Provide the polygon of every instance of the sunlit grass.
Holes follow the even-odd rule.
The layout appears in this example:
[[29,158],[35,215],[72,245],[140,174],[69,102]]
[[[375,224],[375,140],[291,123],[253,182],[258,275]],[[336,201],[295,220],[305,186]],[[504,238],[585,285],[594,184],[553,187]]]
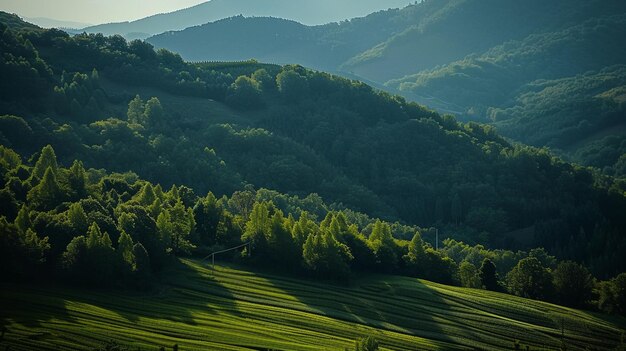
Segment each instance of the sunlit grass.
[[564,335],[568,350],[582,349],[586,346],[595,349],[609,349],[617,346],[624,324],[622,320],[490,292],[446,286],[403,277],[375,276],[361,277],[344,286],[326,284],[253,272],[234,267],[218,266],[215,271],[195,261],[185,259],[181,266],[166,273],[163,286],[159,291],[144,295],[128,292],[91,291],[47,286],[31,287],[9,286],[2,290],[0,303],[2,320],[8,331],[0,345],[10,345],[19,350],[89,349],[110,340],[147,350],[178,344],[181,350],[237,350],[256,349],[299,350],[341,350],[352,347],[355,339],[367,335],[373,335],[380,340],[384,349],[399,350],[499,349],[512,347],[516,338],[533,349],[555,349],[561,345],[561,323],[565,326]]

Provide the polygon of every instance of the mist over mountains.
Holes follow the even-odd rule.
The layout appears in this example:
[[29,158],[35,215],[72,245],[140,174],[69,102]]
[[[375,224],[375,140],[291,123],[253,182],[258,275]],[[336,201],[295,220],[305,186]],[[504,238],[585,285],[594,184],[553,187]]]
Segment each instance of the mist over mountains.
[[179,30],[238,15],[251,16],[268,16],[289,19],[305,24],[314,25],[340,21],[369,14],[383,9],[404,7],[412,1],[405,0],[343,0],[339,1],[325,0],[212,0],[192,7],[164,14],[159,14],[135,21],[105,24],[87,27],[80,30],[89,33],[102,33],[106,35],[120,34],[130,39],[139,38],[143,39],[155,34],[173,30]]

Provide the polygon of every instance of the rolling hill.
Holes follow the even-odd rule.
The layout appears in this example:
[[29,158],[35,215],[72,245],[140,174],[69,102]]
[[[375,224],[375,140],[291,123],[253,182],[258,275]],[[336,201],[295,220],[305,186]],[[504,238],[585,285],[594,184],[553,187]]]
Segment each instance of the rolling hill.
[[[83,159],[87,167],[117,172],[133,171],[146,180],[168,187],[182,183],[201,193],[211,190],[219,196],[231,194],[248,184],[304,197],[314,192],[339,208],[350,208],[376,217],[425,227],[438,226],[450,236],[467,241],[507,248],[543,246],[562,257],[587,262],[596,274],[606,277],[624,269],[616,249],[626,244],[620,233],[626,225],[621,214],[625,205],[622,182],[556,159],[545,151],[516,145],[500,137],[491,127],[472,123],[463,124],[395,96],[379,92],[364,84],[297,66],[268,65],[252,61],[233,63],[186,63],[178,56],[138,41],[127,43],[120,38],[91,35],[70,36],[57,30],[16,32],[6,29],[2,46],[16,58],[0,67],[10,79],[0,84],[4,99],[0,101],[0,141],[23,155],[32,155],[50,143],[64,164]],[[129,116],[129,102],[134,100],[141,106],[156,97],[161,111],[153,124]],[[520,230],[531,235],[523,240],[507,235]],[[582,240],[569,240],[574,234]]]
[[327,0],[318,1],[304,0],[267,0],[263,1],[245,0],[211,0],[195,6],[170,13],[156,15],[130,22],[104,24],[86,27],[77,32],[102,33],[106,35],[118,34],[130,39],[139,38],[143,39],[149,36],[173,30],[179,30],[238,15],[253,16],[269,16],[289,19],[311,25],[315,25],[342,21],[347,19],[362,16],[383,9],[403,7],[411,2],[407,0],[359,0],[344,0],[340,2]]
[[34,286],[7,285],[0,291],[1,323],[7,330],[0,345],[22,350],[90,350],[113,340],[132,349],[153,350],[178,344],[180,350],[341,350],[352,347],[355,339],[369,335],[375,336],[380,342],[382,350],[494,350],[513,349],[517,339],[523,350],[527,344],[531,350],[555,350],[564,345],[569,350],[612,350],[619,346],[626,323],[623,318],[614,318],[486,291],[452,287],[409,278],[382,276],[369,276],[357,278],[345,286],[329,285],[220,265],[214,270],[197,261],[184,259],[181,264],[165,273],[163,285],[158,293],[148,295],[126,292],[82,290],[43,284]]
[[[0,194],[0,347],[23,350],[118,350],[155,349],[278,350],[350,349],[358,338],[372,336],[381,342],[381,350],[569,349],[574,350],[623,348],[626,306],[625,233],[626,181],[563,161],[546,150],[512,143],[486,124],[464,123],[356,81],[294,65],[267,64],[252,60],[236,62],[185,62],[179,55],[142,41],[84,33],[73,37],[60,30],[46,30],[24,23],[17,17],[0,13]],[[602,102],[594,108],[611,108],[624,101],[624,89],[610,87],[620,80],[623,67],[616,65],[569,79],[539,82],[517,102],[521,105],[569,91],[593,91]],[[242,250],[219,257],[215,270],[196,259],[229,248]],[[309,30],[295,22],[280,20],[297,37]],[[602,311],[604,315],[559,306],[538,300]],[[498,113],[513,121],[522,107]],[[589,145],[585,150],[598,159],[604,154]],[[609,135],[605,145],[620,147]],[[251,22],[268,25],[263,18]]]
[[[585,146],[581,139],[595,140],[592,135],[606,135],[605,131],[623,136],[625,109],[606,92],[618,90],[624,86],[624,64],[626,60],[626,53],[619,42],[624,33],[626,15],[622,14],[599,19],[593,19],[561,31],[532,35],[520,41],[511,41],[496,47],[481,55],[474,55],[453,63],[386,83],[408,94],[414,94],[417,100],[422,96],[433,96],[440,100],[453,102],[456,109],[462,112],[463,118],[478,119],[491,123],[504,135],[531,145],[546,146],[572,154]],[[603,160],[575,157],[577,161],[592,164],[600,168],[609,167],[618,162],[619,154]]]
[[[603,145],[610,150],[606,154],[624,154],[624,147],[616,149],[600,139],[612,135],[623,139],[624,113],[618,102],[611,108],[598,109],[592,106],[613,102],[596,98],[606,91],[621,88],[619,80],[599,81],[593,84],[605,87],[605,91],[579,89],[572,95],[560,94],[561,113],[553,113],[543,107],[551,102],[546,91],[542,95],[546,100],[539,102],[537,94],[531,105],[525,94],[550,80],[563,87],[562,79],[569,79],[569,85],[583,80],[575,78],[592,72],[599,79],[606,76],[599,72],[614,65],[626,64],[626,57],[619,39],[623,36],[625,5],[620,1],[489,1],[434,0],[408,6],[402,9],[384,11],[338,24],[307,26],[272,18],[233,18],[151,37],[149,41],[156,46],[170,49],[193,61],[258,59],[279,64],[298,63],[309,67],[369,81],[445,113],[452,113],[463,119],[492,124],[512,139],[537,146],[547,146],[560,155],[576,162],[601,168],[609,174],[621,175],[619,157],[589,158],[586,149]],[[589,108],[573,117],[566,106],[581,106],[581,98]],[[578,131],[573,138],[569,132],[560,137],[558,128]],[[506,122],[500,121],[514,110],[517,116]],[[588,143],[573,143],[573,139],[585,139]],[[531,128],[526,124],[527,119],[536,122]]]

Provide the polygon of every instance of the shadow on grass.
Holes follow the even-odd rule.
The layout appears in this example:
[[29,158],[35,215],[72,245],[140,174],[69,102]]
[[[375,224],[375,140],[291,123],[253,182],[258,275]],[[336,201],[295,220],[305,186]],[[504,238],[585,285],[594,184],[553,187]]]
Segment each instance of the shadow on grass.
[[[414,337],[416,344],[421,338],[427,339],[445,349],[464,349],[463,345],[455,344],[436,317],[445,315],[450,306],[421,282],[416,279],[375,275],[369,275],[344,284],[323,281],[265,268],[253,268],[231,263],[219,263],[226,269],[245,272],[247,284],[256,285],[258,289],[249,301],[281,308],[285,308],[327,317],[343,322],[345,330],[332,330],[333,326],[315,323],[313,318],[298,321],[298,328],[315,333],[321,333],[352,340],[370,335],[378,338],[383,347],[395,349],[413,349],[418,346],[411,344],[406,336]],[[246,294],[231,290],[240,299],[246,299]],[[232,290],[237,290],[238,286],[231,286]]]
[[75,320],[68,312],[65,299],[52,291],[40,286],[26,286],[19,284],[8,284],[0,286],[0,328],[3,330],[13,323],[19,324],[29,328],[37,328],[42,326],[42,322],[48,321],[53,319],[65,322],[75,322]]
[[[195,327],[194,313],[218,313],[217,309],[235,310],[233,298],[228,290],[223,288],[212,279],[186,265],[176,262],[173,267],[164,272],[152,290],[145,292],[72,287],[49,284],[34,285],[14,284],[0,286],[0,332],[5,329],[5,340],[11,339],[12,345],[19,348],[20,343],[36,344],[39,335],[43,343],[47,337],[62,338],[68,330],[75,329],[79,332],[81,338],[97,341],[109,341],[117,338],[126,340],[125,330],[134,329],[142,329],[154,334],[160,334],[171,337],[171,332],[165,327],[160,326],[157,322],[166,320]],[[93,336],[83,327],[95,330]]]

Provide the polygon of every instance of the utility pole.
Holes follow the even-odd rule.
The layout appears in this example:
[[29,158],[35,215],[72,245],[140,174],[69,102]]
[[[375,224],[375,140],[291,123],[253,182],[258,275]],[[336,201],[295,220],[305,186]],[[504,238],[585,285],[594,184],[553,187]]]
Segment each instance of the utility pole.
[[436,251],[438,251],[439,242],[438,237],[438,228],[436,228]]

